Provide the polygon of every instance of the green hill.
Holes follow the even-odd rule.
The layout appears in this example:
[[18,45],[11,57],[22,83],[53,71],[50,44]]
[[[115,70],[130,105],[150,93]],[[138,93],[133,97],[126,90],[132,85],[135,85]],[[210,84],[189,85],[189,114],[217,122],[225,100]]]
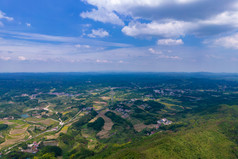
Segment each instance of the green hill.
[[176,159],[183,158],[194,159],[199,158],[203,159],[208,158],[227,158],[238,158],[238,142],[237,138],[238,130],[238,123],[237,119],[238,115],[237,106],[222,106],[218,111],[212,114],[202,116],[198,115],[193,116],[189,119],[189,126],[185,128],[182,128],[176,132],[169,131],[163,132],[158,133],[137,141],[131,144],[124,146],[118,147],[114,147],[104,152],[93,157],[91,157],[95,159],[99,158],[128,159],[148,158],[149,159],[157,158],[164,159]]

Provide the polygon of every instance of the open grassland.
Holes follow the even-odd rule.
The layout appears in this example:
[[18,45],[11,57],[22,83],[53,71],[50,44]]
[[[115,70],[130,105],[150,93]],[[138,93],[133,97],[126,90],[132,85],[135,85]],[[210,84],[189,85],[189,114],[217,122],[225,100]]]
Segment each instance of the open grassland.
[[35,123],[42,124],[46,126],[49,126],[58,124],[58,121],[55,120],[50,118],[46,119],[42,119],[32,118],[28,118],[25,120],[31,123]]

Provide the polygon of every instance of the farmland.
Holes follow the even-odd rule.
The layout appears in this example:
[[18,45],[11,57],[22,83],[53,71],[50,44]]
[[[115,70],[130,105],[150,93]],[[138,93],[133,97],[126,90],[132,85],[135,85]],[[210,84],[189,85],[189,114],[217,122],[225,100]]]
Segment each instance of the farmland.
[[[192,157],[194,152],[206,158],[215,155],[231,158],[237,155],[237,125],[238,85],[237,80],[225,80],[227,75],[191,74],[187,75],[175,74],[101,74],[97,75],[91,74],[13,74],[7,75],[1,73],[0,78],[1,89],[0,94],[1,121],[0,140],[0,150],[4,157],[17,156],[39,157],[43,154],[52,153],[56,154],[55,149],[60,150],[62,158],[121,158],[131,156],[137,158],[155,158],[163,156],[170,158],[170,154],[179,154],[183,152]],[[214,143],[218,143],[217,148],[220,152],[211,147]],[[209,141],[211,145],[206,145],[205,141]],[[192,149],[190,150],[187,145],[191,145]],[[182,149],[176,150],[179,146]]]

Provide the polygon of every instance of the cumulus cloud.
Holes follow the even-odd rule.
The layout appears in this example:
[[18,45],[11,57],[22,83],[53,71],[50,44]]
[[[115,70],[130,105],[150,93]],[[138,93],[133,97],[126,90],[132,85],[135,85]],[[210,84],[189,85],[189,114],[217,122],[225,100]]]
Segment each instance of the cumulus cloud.
[[150,23],[131,22],[128,26],[125,26],[122,30],[123,33],[130,36],[136,36],[153,35],[165,37],[177,37],[184,36],[187,32],[195,27],[192,23],[185,22],[183,21],[167,20],[163,22],[158,22],[154,21]]
[[238,11],[227,11],[223,12],[209,19],[203,21],[203,23],[220,25],[229,24],[233,25],[238,26]]
[[211,43],[216,46],[222,46],[227,48],[238,49],[238,33],[237,33],[233,35],[232,35],[219,38],[215,40],[205,42],[207,43]]
[[[89,12],[85,12],[80,15],[83,17],[87,17],[96,20],[96,21],[109,22],[113,24],[120,24],[125,23],[120,19],[120,23],[117,23],[107,16],[111,14],[116,15],[115,21],[118,21],[118,14],[121,17],[130,17],[125,20],[129,21],[129,25],[123,27],[122,32],[129,36],[135,37],[148,35],[149,36],[157,36],[165,38],[177,38],[183,36],[189,35],[204,36],[208,36],[220,34],[226,32],[230,32],[234,31],[238,29],[238,4],[236,0],[164,0],[95,0],[83,0],[88,3],[98,8]],[[97,15],[103,15],[99,17],[104,17],[111,20],[97,20]],[[92,16],[83,15],[87,13]],[[212,6],[212,9],[209,7],[206,6]],[[104,15],[102,14],[104,13],[108,15]]]
[[161,39],[157,41],[157,44],[160,45],[180,45],[184,44],[182,40],[183,39]]
[[97,21],[105,23],[109,23],[119,25],[124,25],[124,22],[113,12],[112,11],[110,12],[105,9],[97,9],[99,10],[93,9],[92,11],[88,12],[84,12],[79,15],[83,18],[89,18],[94,20]]
[[[195,19],[209,17],[216,14],[224,11],[234,6],[235,3],[237,3],[236,0],[218,0],[220,1],[214,0],[83,0],[90,4],[95,6],[100,9],[102,8],[108,11],[115,11],[120,14],[129,15],[135,18],[143,18],[154,20],[162,19],[167,16],[167,18],[170,17],[177,19],[180,18],[186,19],[197,18]],[[213,9],[210,8],[206,6],[213,6]]]
[[183,36],[188,32],[196,27],[194,24],[188,22],[171,20],[167,20],[163,22],[158,22],[154,21],[150,23],[131,22],[128,26],[125,26],[122,30],[123,33],[130,36],[144,36],[144,35],[168,37],[178,37]]
[[91,34],[88,34],[89,37],[93,38],[100,37],[101,38],[109,36],[109,33],[103,29],[99,29],[97,30],[93,29]]
[[99,8],[105,8],[110,11],[116,11],[120,13],[127,14],[131,14],[129,13],[135,12],[136,8],[156,8],[164,6],[169,5],[175,6],[181,4],[181,5],[188,4],[193,2],[197,2],[198,0],[158,0],[154,1],[156,0],[83,0],[90,4],[98,7]]

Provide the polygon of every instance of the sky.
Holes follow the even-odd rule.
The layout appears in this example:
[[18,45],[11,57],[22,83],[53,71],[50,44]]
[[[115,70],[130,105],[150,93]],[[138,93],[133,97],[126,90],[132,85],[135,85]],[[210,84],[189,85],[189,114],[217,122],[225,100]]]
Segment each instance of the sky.
[[238,73],[238,0],[0,0],[0,72],[227,72]]

